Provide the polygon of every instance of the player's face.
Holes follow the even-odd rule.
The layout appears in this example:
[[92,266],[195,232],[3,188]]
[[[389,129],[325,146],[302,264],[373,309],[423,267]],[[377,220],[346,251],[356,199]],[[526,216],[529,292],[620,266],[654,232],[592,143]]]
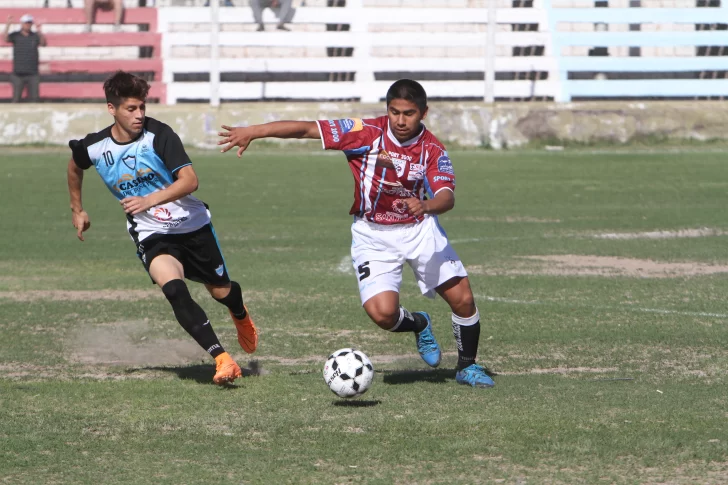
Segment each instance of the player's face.
[[393,99],[389,104],[387,108],[390,127],[396,139],[400,142],[405,142],[418,135],[421,130],[421,121],[426,118],[427,111],[426,107],[423,113],[414,102],[403,99]]
[[146,108],[145,101],[140,99],[132,98],[124,98],[117,108],[109,102],[108,107],[109,112],[115,119],[116,123],[120,129],[127,133],[132,138],[142,132]]

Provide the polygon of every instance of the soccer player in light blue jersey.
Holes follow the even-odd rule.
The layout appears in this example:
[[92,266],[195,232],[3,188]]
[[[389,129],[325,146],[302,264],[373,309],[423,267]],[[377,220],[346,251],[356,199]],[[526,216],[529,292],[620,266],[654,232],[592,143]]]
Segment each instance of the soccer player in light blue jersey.
[[257,330],[244,304],[240,284],[231,280],[211,222],[211,215],[206,204],[191,195],[198,187],[198,179],[179,137],[169,126],[145,115],[149,86],[146,81],[129,73],[119,71],[103,83],[108,110],[114,119],[114,124],[82,139],[68,142],[73,154],[68,166],[68,181],[73,223],[80,241],[84,240],[83,233],[91,227],[89,217],[82,204],[82,186],[84,171],[93,166],[120,205],[126,217],[128,231],[137,248],[137,254],[154,283],[158,285],[168,300],[179,323],[216,362],[216,373],[212,380],[218,384],[229,383],[242,376],[240,368],[221,345],[203,309],[192,298],[184,279],[203,283],[213,298],[228,308],[237,329],[239,342],[244,351],[251,353],[255,351],[258,341]]

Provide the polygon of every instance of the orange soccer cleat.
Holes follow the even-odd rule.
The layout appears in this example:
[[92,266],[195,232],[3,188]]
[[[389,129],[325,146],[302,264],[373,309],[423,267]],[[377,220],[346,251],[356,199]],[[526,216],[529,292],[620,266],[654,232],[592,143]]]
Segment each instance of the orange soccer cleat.
[[250,313],[245,305],[246,315],[244,319],[238,319],[230,312],[232,318],[237,330],[238,341],[243,350],[247,353],[252,353],[256,350],[258,342],[258,336],[256,327],[250,316]]
[[216,373],[213,378],[213,383],[220,385],[231,383],[237,378],[242,377],[242,373],[240,368],[238,365],[227,352],[224,352],[216,357],[215,356],[216,366]]

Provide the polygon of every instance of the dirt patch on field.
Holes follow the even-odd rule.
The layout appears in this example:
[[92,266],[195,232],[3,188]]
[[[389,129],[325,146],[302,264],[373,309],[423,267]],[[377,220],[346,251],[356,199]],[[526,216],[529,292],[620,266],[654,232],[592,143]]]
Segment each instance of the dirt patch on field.
[[642,232],[620,233],[605,233],[595,234],[590,237],[598,239],[623,240],[646,239],[663,239],[686,238],[696,238],[722,236],[728,234],[727,232],[718,229],[708,228],[699,228],[697,229],[686,229],[674,231],[669,231],[665,230]]
[[509,268],[489,268],[481,266],[471,266],[466,269],[473,274],[500,275],[532,275],[577,276],[629,277],[652,278],[670,278],[699,276],[723,273],[728,273],[728,265],[712,265],[698,262],[676,263],[668,263],[642,259],[596,256],[574,255],[553,255],[551,256],[525,256],[514,260],[514,265]]
[[163,298],[162,292],[157,289],[152,289],[148,290],[105,290],[83,291],[51,290],[6,291],[0,292],[0,299],[7,299],[24,302],[41,300],[62,301],[98,301],[102,300],[117,301],[136,301],[141,299],[154,298]]
[[561,223],[561,219],[555,219],[541,218],[526,216],[510,216],[498,217],[476,216],[467,216],[463,217],[453,217],[456,219],[472,222],[494,222],[517,223],[531,223],[548,224]]
[[614,367],[595,368],[589,367],[555,367],[553,368],[533,368],[522,372],[498,371],[497,375],[547,375],[551,374],[560,375],[590,373],[600,374],[617,372],[619,370]]
[[191,339],[181,339],[149,338],[145,336],[149,328],[147,323],[139,321],[122,321],[107,325],[102,328],[88,327],[80,328],[69,342],[75,343],[75,348],[71,348],[71,362],[116,365],[128,365],[151,366],[186,364],[206,356],[205,352]]

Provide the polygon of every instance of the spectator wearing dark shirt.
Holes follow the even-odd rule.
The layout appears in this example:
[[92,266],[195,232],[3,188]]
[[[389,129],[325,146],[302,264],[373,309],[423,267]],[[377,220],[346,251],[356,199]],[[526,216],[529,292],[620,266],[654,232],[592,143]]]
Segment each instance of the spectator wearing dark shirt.
[[6,42],[13,44],[13,71],[11,75],[11,80],[13,87],[13,102],[19,102],[26,84],[28,88],[28,100],[32,102],[38,101],[40,76],[39,75],[39,47],[47,45],[45,37],[41,32],[41,25],[36,23],[36,32],[32,32],[33,18],[29,13],[20,17],[21,30],[9,34],[10,26],[13,20],[12,16],[8,16],[5,32],[5,38]]

